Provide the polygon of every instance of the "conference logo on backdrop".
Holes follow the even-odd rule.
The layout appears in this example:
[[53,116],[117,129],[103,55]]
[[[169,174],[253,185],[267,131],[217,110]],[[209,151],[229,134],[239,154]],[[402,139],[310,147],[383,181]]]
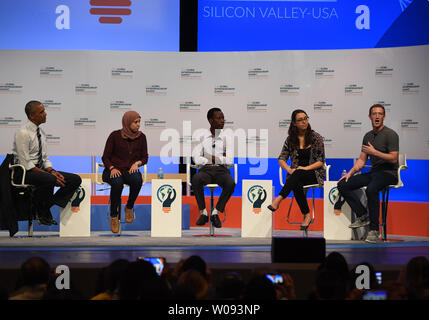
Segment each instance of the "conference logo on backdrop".
[[263,145],[268,143],[268,131],[261,129],[261,133],[263,133],[263,136],[262,136],[252,133],[257,131],[253,129],[249,129],[248,135],[246,138],[246,144],[255,145]]
[[315,102],[313,106],[315,112],[316,111],[332,111],[333,108],[333,104],[325,101],[317,101],[319,102]]
[[57,146],[61,144],[61,138],[60,136],[56,136],[52,134],[48,133],[46,135],[46,140],[47,144],[51,146],[55,145]]
[[401,120],[401,128],[408,129],[416,129],[420,127],[419,121],[418,121],[411,119]]
[[282,129],[288,129],[290,127],[291,121],[290,119],[282,119],[284,120],[279,120],[279,128]]
[[314,72],[316,80],[317,79],[331,79],[335,77],[335,69],[325,66],[324,67],[320,67],[316,68]]
[[132,79],[134,74],[134,70],[133,69],[129,69],[125,67],[113,67],[111,70],[111,75],[112,79]]
[[62,78],[64,73],[64,72],[63,68],[54,66],[43,66],[41,67],[40,68],[40,77],[49,78]]
[[328,137],[323,136],[323,138],[322,136],[325,147],[331,147],[333,145],[334,141],[334,140]]
[[247,103],[247,111],[250,112],[267,112],[268,110],[268,104],[260,101],[254,101]]
[[130,102],[125,101],[121,100],[118,100],[110,102],[110,111],[123,111],[132,110],[133,108],[133,104]]
[[18,94],[22,92],[23,86],[15,83],[13,82],[8,82],[4,83],[0,83],[0,94]]
[[179,103],[179,111],[182,112],[199,112],[201,109],[201,104],[193,102],[194,101],[184,101]]
[[145,89],[146,91],[146,95],[149,96],[166,96],[167,94],[167,87],[164,87],[157,84],[153,84],[151,85],[147,85]]
[[249,202],[253,205],[253,209],[252,210],[255,214],[259,214],[261,211],[261,207],[265,201],[267,197],[267,193],[265,189],[261,186],[259,185],[255,185],[250,188],[249,189],[247,193],[247,198]]
[[361,128],[362,126],[362,122],[360,121],[355,120],[351,119],[352,120],[344,120],[343,125],[344,128]]
[[0,117],[0,127],[3,128],[19,128],[21,125],[22,120],[18,119],[16,119],[13,117]]
[[266,68],[256,67],[258,68],[252,68],[248,70],[248,79],[267,79],[269,76],[269,70]]
[[387,77],[391,78],[393,75],[393,71],[394,71],[393,67],[385,66],[378,66],[380,67],[376,67],[375,72],[375,76],[378,77]]
[[413,82],[408,82],[410,83],[403,83],[402,88],[402,94],[407,95],[409,95],[418,94],[420,89],[420,85]]
[[149,119],[144,121],[144,127],[147,129],[155,129],[166,128],[167,126],[167,121],[165,120],[160,119],[156,118],[151,118]]
[[217,96],[233,96],[235,95],[235,91],[236,89],[227,85],[221,84],[223,85],[216,85],[214,89],[214,94]]
[[171,206],[176,198],[177,194],[177,193],[173,186],[169,185],[170,184],[167,184],[160,186],[156,192],[158,201],[162,204],[162,211],[165,213],[169,213],[171,210]]
[[75,94],[78,95],[96,95],[98,87],[94,85],[92,85],[88,83],[83,83],[75,85]]
[[90,0],[89,2],[92,7],[90,9],[90,14],[93,15],[100,16],[98,21],[103,24],[118,24],[122,23],[123,19],[122,17],[131,15],[132,11],[129,7],[131,6],[131,1],[127,0]]
[[344,91],[345,92],[345,96],[350,96],[363,95],[363,91],[364,87],[356,84],[348,84],[350,85],[346,85]]
[[98,122],[94,119],[92,119],[85,117],[80,117],[82,118],[78,118],[74,119],[74,128],[79,129],[94,129],[96,126],[96,122]]
[[292,84],[285,84],[280,86],[280,95],[287,96],[298,96],[300,92],[300,87],[296,85]]
[[186,68],[181,70],[181,75],[180,73],[181,80],[198,80],[202,78],[203,71],[199,70],[195,68]]

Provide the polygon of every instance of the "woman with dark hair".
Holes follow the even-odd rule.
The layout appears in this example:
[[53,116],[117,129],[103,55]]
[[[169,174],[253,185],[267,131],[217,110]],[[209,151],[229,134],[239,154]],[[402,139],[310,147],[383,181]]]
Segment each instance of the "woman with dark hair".
[[130,191],[127,203],[125,207],[125,219],[128,224],[134,221],[133,209],[134,203],[140,191],[142,184],[142,177],[138,168],[146,164],[148,159],[146,135],[139,131],[141,117],[136,111],[128,111],[123,115],[122,122],[122,129],[114,131],[110,134],[107,140],[102,158],[105,167],[102,177],[103,181],[111,185],[110,202],[111,229],[113,233],[119,233],[119,223],[118,218],[121,208],[121,196],[124,184],[130,185]]
[[[288,196],[292,190],[303,216],[303,221],[301,225],[301,230],[307,230],[311,220],[310,212],[305,194],[303,190],[303,185],[318,184],[323,185],[325,174],[324,168],[325,156],[324,145],[322,136],[313,130],[312,130],[308,120],[309,118],[305,111],[297,109],[292,114],[290,126],[288,132],[288,136],[283,146],[279,159],[279,165],[288,172],[285,183],[277,198],[267,207],[273,212],[277,210],[282,200]],[[291,165],[286,164],[289,157],[291,160]]]

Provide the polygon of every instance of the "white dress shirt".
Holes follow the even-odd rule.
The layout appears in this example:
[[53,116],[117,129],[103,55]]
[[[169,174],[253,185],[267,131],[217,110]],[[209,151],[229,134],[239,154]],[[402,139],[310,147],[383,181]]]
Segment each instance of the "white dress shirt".
[[[19,129],[15,134],[13,149],[13,153],[15,156],[15,163],[20,164],[24,166],[26,170],[30,170],[36,166],[38,162],[39,143],[37,136],[37,127],[33,122],[29,121]],[[47,154],[46,136],[43,130],[41,128],[40,130],[42,146],[42,158],[43,164],[41,169],[52,167],[52,163],[51,163]]]
[[[196,166],[200,168],[204,166],[209,164],[214,165],[222,165],[228,168],[233,166],[234,159],[233,136],[223,130],[219,130],[219,132],[216,132],[216,136],[214,138],[210,132],[211,131],[207,130],[201,135],[203,139],[201,143],[194,148],[193,153],[193,159]],[[212,155],[216,156],[215,157],[215,164],[212,160]]]

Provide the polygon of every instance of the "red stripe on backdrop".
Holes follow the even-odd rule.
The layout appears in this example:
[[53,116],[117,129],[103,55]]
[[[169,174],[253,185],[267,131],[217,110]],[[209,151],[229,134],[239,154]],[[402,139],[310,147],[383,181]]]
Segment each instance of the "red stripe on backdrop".
[[118,17],[100,17],[99,20],[100,23],[113,24],[120,24],[122,22],[122,18]]
[[129,9],[123,9],[105,8],[91,8],[90,11],[91,14],[96,15],[129,15],[131,14],[131,10]]
[[129,6],[131,5],[131,1],[129,0],[91,0],[90,3],[91,5],[96,6]]
[[[429,237],[429,203],[405,202],[389,201],[389,205],[387,219],[387,233],[393,235],[397,235],[423,237]],[[226,207],[227,216],[223,226],[227,228],[241,228],[241,221],[242,197],[231,197]],[[274,214],[274,229],[279,230],[299,230],[299,225],[291,225],[287,223],[286,218],[287,213],[290,203],[290,198],[286,198],[282,203],[280,207]],[[323,213],[323,199],[316,199],[315,222],[309,227],[309,231],[322,231],[324,218]],[[190,204],[190,227],[196,227],[195,223],[199,215],[197,204],[193,196],[182,196],[182,204]],[[291,220],[299,222],[302,221],[302,215],[299,210],[298,206],[294,203],[291,215]],[[109,200],[109,196],[91,196],[91,204],[107,204]],[[151,204],[151,196],[139,196],[135,204]],[[128,198],[127,196],[122,196],[122,203],[125,204]],[[206,207],[209,208],[209,197],[206,197]],[[215,197],[215,204],[217,203],[218,197]],[[219,217],[223,220],[224,214]],[[312,203],[309,201],[310,210]]]

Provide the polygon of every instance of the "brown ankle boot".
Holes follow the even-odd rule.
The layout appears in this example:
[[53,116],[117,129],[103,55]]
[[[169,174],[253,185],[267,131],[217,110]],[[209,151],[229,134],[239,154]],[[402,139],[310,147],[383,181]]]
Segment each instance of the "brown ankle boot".
[[114,217],[111,217],[110,224],[112,233],[118,233],[119,231],[119,223],[118,216]]
[[125,205],[125,221],[128,223],[132,223],[134,221],[134,217],[133,210],[132,208],[127,208]]

